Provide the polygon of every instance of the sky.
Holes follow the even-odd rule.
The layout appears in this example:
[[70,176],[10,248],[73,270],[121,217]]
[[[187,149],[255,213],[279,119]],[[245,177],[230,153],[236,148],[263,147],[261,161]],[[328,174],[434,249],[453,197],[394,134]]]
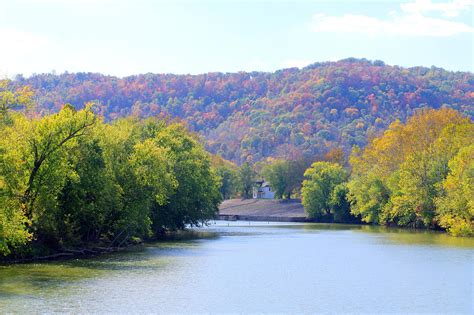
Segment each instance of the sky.
[[474,72],[474,0],[436,1],[425,0],[407,1],[336,1],[296,0],[291,1],[265,0],[90,0],[0,0],[0,77],[12,77],[19,73],[28,76],[34,73],[56,72],[97,72],[121,77],[141,73],[160,73],[193,74],[209,72],[270,71],[291,67],[303,67],[314,62],[333,61],[351,57],[381,60],[390,65],[441,67],[449,70]]

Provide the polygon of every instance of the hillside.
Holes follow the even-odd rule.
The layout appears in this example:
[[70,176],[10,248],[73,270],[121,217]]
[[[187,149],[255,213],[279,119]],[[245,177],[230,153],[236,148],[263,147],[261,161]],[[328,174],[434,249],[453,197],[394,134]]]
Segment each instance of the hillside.
[[16,85],[31,85],[36,92],[37,110],[41,114],[58,111],[65,102],[81,108],[86,101],[97,101],[97,111],[109,120],[130,115],[141,117],[161,115],[182,119],[192,131],[198,132],[205,138],[207,149],[237,163],[262,160],[268,157],[293,157],[322,155],[331,148],[341,146],[348,152],[353,145],[364,146],[369,138],[386,128],[395,119],[404,120],[419,108],[449,106],[473,118],[474,112],[474,74],[467,72],[451,72],[438,68],[386,66],[383,62],[352,59],[335,62],[316,63],[302,69],[294,68],[280,70],[273,73],[258,72],[212,73],[197,75],[145,74],[121,78],[92,73],[41,74],[26,78],[19,76],[14,80]]

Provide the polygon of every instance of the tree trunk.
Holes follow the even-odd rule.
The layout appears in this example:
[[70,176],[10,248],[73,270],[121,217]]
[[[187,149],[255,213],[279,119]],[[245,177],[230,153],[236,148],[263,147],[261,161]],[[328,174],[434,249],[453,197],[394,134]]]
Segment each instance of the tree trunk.
[[21,202],[23,205],[25,212],[25,216],[29,219],[33,218],[32,217],[32,213],[31,206],[32,208],[31,193],[33,188],[33,184],[37,174],[41,166],[42,162],[42,160],[38,160],[34,162],[34,166],[30,174],[27,186],[27,188],[25,191],[21,200]]

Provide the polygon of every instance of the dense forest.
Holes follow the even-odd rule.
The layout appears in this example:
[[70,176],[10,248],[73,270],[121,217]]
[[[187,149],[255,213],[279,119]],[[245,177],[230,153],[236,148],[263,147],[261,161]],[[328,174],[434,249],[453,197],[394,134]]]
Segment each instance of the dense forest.
[[96,246],[110,248],[155,237],[166,231],[202,224],[216,215],[220,200],[232,197],[250,198],[256,179],[266,178],[275,190],[276,198],[301,197],[308,215],[314,219],[332,222],[358,222],[409,227],[442,228],[455,235],[474,235],[473,144],[474,74],[449,72],[436,68],[400,68],[363,60],[350,59],[337,62],[315,64],[302,69],[288,69],[270,73],[249,73],[190,75],[140,75],[121,79],[97,74],[46,74],[0,81],[0,255],[21,258],[82,247]]
[[[226,173],[221,169],[226,165],[221,165],[219,174],[228,174],[226,183],[237,183],[241,197],[252,198],[251,189],[256,180],[264,179],[269,182],[276,199],[301,198],[307,215],[317,222],[362,223],[415,228],[442,229],[456,236],[474,236],[474,124],[471,119],[452,109],[421,109],[403,123],[399,120],[395,121],[380,135],[371,139],[363,149],[355,145],[348,158],[341,149],[333,149],[322,157],[316,156],[311,159],[286,160],[273,158],[250,165],[246,162],[235,172],[233,166],[228,164]],[[229,196],[233,190],[222,186]]]
[[[167,230],[181,229],[188,225],[199,225],[216,215],[221,197],[219,193],[219,178],[211,167],[211,157],[196,137],[188,132],[183,125],[154,118],[139,120],[135,118],[118,119],[111,123],[105,123],[92,111],[90,103],[78,111],[67,103],[58,113],[38,117],[31,109],[31,92],[28,88],[12,91],[5,89],[5,80],[0,85],[0,255],[21,258],[86,248],[90,251],[114,248],[158,236]],[[27,107],[27,114],[14,110],[19,107]]]
[[330,216],[336,222],[351,222],[358,219],[371,224],[392,225],[416,228],[442,228],[454,235],[474,235],[474,125],[470,119],[451,109],[426,109],[410,117],[406,123],[396,121],[380,136],[375,138],[363,149],[355,147],[350,156],[350,171],[338,163],[322,161],[314,163],[305,173],[305,179],[302,186],[303,203],[310,216],[315,217]]
[[42,115],[59,111],[65,103],[70,103],[77,109],[83,108],[86,102],[95,102],[94,111],[108,121],[131,115],[140,118],[155,116],[179,118],[193,131],[205,136],[207,149],[239,164],[264,160],[268,157],[287,159],[322,156],[333,148],[340,147],[348,154],[354,145],[365,146],[369,139],[379,134],[398,118],[403,122],[420,108],[433,108],[450,107],[470,117],[474,116],[474,74],[467,72],[450,72],[436,67],[428,68],[421,67],[407,68],[386,65],[382,62],[354,59],[347,59],[336,62],[315,63],[302,69],[292,68],[269,73],[262,72],[212,73],[197,75],[145,74],[121,78],[92,73],[39,74],[26,78],[18,75],[12,83],[17,86],[31,86],[35,94],[36,111]]

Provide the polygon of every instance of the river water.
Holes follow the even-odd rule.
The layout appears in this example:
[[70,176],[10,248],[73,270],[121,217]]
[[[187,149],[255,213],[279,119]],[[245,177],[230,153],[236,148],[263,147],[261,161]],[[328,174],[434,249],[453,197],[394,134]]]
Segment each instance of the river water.
[[241,222],[213,222],[209,227],[197,229],[174,240],[147,245],[143,248],[86,259],[6,266],[0,266],[0,313],[166,313],[374,313],[423,313],[474,314],[473,267],[474,239],[454,238],[442,233],[413,231],[366,226]]

